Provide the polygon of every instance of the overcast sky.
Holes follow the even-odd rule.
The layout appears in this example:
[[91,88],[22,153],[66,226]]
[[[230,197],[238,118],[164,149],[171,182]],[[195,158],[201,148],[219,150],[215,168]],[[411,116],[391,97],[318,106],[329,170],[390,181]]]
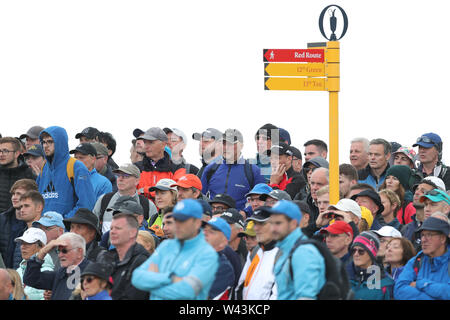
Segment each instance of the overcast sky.
[[[115,159],[118,164],[129,162],[129,150],[133,128],[147,129],[154,126],[180,128],[190,138],[193,133],[213,126],[223,131],[227,128],[238,128],[244,135],[244,157],[254,157],[256,147],[253,137],[259,127],[269,122],[289,130],[293,144],[303,150],[303,142],[316,137],[328,142],[328,92],[264,91],[263,48],[303,49],[308,43],[325,41],[318,28],[319,15],[323,8],[336,2],[290,0],[241,0],[103,1],[0,1],[0,102],[3,113],[0,131],[3,136],[18,136],[34,125],[60,125],[68,130],[70,149],[76,146],[75,134],[90,125],[112,133],[119,144]],[[440,134],[444,142],[444,161],[450,163],[448,104],[449,81],[448,46],[450,2],[444,1],[405,1],[352,1],[337,2],[347,12],[349,23],[347,34],[340,40],[341,54],[341,90],[339,94],[339,138],[340,162],[349,162],[348,156],[350,140],[355,137],[382,138],[411,146],[420,134],[432,131]],[[187,160],[199,166],[198,143],[190,139],[185,154]]]

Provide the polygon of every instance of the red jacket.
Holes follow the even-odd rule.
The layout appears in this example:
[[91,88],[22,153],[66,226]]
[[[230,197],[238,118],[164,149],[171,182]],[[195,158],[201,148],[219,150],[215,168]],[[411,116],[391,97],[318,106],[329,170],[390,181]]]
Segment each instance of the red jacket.
[[149,199],[153,201],[155,196],[155,192],[149,192],[149,188],[155,186],[158,181],[165,178],[170,179],[176,181],[182,176],[186,174],[186,171],[182,164],[176,165],[171,161],[169,156],[165,151],[164,158],[159,160],[154,165],[149,157],[145,157],[141,162],[135,165],[141,168],[141,174],[139,183],[137,187],[138,193],[144,195]]

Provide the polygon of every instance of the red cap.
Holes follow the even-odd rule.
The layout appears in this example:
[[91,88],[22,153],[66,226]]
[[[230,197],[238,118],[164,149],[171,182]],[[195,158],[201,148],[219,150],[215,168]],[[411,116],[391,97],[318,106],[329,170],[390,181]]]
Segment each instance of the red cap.
[[323,233],[328,232],[334,234],[339,234],[346,233],[353,238],[353,231],[351,226],[347,223],[343,221],[335,221],[334,223],[325,228],[320,229],[320,233]]
[[177,183],[170,186],[178,186],[184,188],[189,188],[193,187],[197,189],[202,190],[202,185],[201,181],[196,175],[192,174],[186,174],[178,179]]

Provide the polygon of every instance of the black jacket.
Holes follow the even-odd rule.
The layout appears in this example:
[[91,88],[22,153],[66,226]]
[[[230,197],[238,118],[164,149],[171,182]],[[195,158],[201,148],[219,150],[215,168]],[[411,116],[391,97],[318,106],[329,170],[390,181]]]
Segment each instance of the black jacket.
[[55,271],[40,271],[43,261],[37,259],[35,255],[28,260],[23,279],[24,284],[37,289],[51,290],[52,292],[51,300],[69,300],[81,277],[79,277],[89,262],[86,257],[71,274],[67,274],[67,268],[60,268]]
[[6,168],[0,165],[0,212],[3,212],[7,210],[12,206],[10,190],[13,184],[18,180],[26,178],[30,179],[35,180],[35,177],[31,168],[30,169],[24,161],[20,160],[18,166],[14,168]]
[[5,264],[7,268],[17,269],[22,259],[19,247],[15,241],[14,242],[15,238],[20,237],[27,228],[27,226],[25,222],[16,218],[16,210],[11,206],[8,210],[0,214],[0,253],[3,258]]
[[128,251],[122,261],[120,261],[116,249],[109,251],[98,256],[97,261],[102,263],[111,264],[113,268],[112,276],[113,280],[113,285],[111,293],[112,300],[149,300],[149,292],[142,291],[135,288],[131,283],[132,272],[144,262],[147,260],[150,254],[144,247],[137,243],[135,243]]
[[87,244],[86,245],[86,257],[89,261],[96,262],[98,257],[103,253],[101,252],[106,252],[107,250],[99,245],[97,241],[95,240]]

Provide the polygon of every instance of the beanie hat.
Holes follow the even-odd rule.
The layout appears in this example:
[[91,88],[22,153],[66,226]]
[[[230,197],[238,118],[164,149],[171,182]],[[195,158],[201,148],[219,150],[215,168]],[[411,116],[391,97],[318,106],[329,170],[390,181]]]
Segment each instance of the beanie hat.
[[389,168],[386,173],[386,177],[391,176],[389,175],[396,177],[400,182],[406,191],[410,190],[410,185],[409,183],[411,175],[411,168],[405,165],[394,165]]
[[359,235],[355,238],[351,246],[351,250],[352,249],[356,246],[362,247],[362,248],[368,252],[372,260],[372,261],[376,261],[376,258],[377,254],[380,244],[380,242],[376,234],[370,231],[364,231]]

